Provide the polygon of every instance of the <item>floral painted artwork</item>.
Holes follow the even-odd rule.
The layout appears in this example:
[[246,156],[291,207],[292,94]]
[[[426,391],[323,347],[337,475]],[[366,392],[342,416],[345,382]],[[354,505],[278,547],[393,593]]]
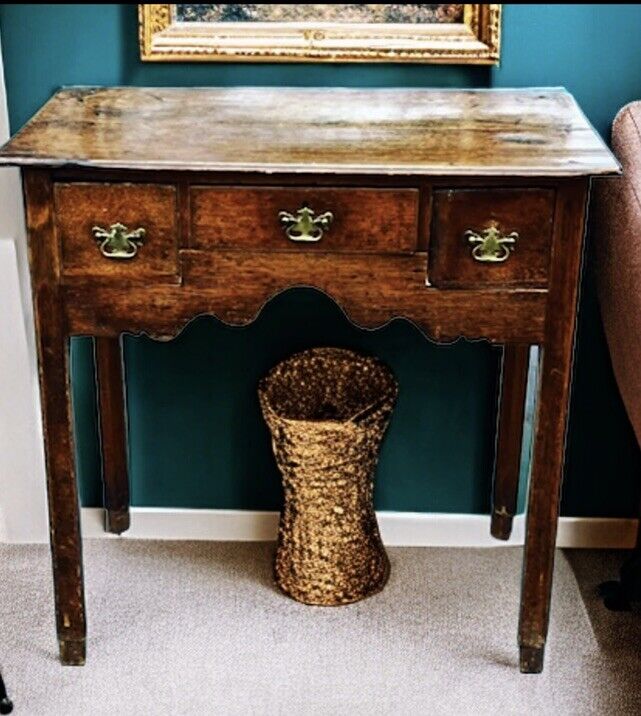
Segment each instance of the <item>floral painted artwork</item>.
[[309,22],[346,23],[350,24],[363,23],[388,24],[392,23],[429,24],[460,23],[464,22],[464,4],[176,4],[176,21],[205,23],[222,22],[273,22],[284,23]]

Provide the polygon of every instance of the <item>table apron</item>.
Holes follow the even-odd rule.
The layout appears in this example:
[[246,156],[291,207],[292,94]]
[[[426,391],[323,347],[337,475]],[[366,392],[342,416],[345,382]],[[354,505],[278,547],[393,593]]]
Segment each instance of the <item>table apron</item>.
[[218,285],[208,288],[167,285],[141,288],[103,286],[99,287],[65,286],[62,293],[68,335],[114,336],[121,333],[144,334],[162,340],[173,338],[194,318],[203,315],[211,315],[230,325],[246,325],[258,317],[266,303],[284,290],[294,287],[311,287],[323,292],[334,300],[349,320],[359,327],[373,329],[381,327],[395,319],[405,319],[415,324],[429,339],[439,342],[450,342],[462,337],[472,340],[481,339],[496,343],[515,343],[538,344],[543,343],[547,291],[511,291],[453,290],[445,291],[409,285],[394,295],[375,290],[357,290],[350,284],[337,286],[285,283],[263,286],[238,280],[235,285]]

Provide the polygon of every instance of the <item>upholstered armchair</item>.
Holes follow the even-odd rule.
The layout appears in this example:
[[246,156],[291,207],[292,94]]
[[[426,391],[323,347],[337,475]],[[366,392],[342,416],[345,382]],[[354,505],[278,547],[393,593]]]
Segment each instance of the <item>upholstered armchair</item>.
[[[619,178],[595,181],[592,211],[593,238],[596,244],[598,270],[597,277],[600,307],[616,380],[637,439],[641,446],[641,101],[635,101],[622,108],[614,120],[612,132],[612,147],[623,167],[623,176]],[[621,569],[621,583],[607,583],[600,588],[608,606],[617,609],[627,608],[629,600],[641,600],[641,529],[635,552]]]

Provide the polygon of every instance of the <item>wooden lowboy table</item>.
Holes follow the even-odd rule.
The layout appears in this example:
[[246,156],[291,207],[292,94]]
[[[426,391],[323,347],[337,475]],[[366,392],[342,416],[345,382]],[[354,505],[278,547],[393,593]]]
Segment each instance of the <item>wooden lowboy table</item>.
[[235,325],[252,321],[268,298],[290,286],[313,286],[332,296],[356,324],[374,328],[399,315],[411,320],[433,339],[480,338],[504,345],[492,530],[497,538],[508,538],[515,509],[529,345],[541,345],[538,409],[530,481],[519,637],[521,670],[541,671],[548,620],[584,227],[590,175],[619,172],[616,161],[565,90],[463,91],[310,89],[71,89],[62,90],[0,151],[0,163],[22,166],[25,195],[42,397],[57,624],[61,658],[64,664],[84,664],[86,631],[78,499],[75,474],[68,376],[70,335],[94,335],[99,396],[107,529],[120,533],[130,524],[120,335],[124,331],[166,338],[176,335],[193,316],[207,312]]

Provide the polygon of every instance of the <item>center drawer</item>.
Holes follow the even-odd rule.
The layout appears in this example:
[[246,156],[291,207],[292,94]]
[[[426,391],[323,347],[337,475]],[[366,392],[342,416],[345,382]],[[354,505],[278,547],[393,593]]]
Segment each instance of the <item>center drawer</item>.
[[411,253],[416,251],[418,236],[419,194],[417,189],[353,188],[316,188],[195,186],[190,189],[190,248],[205,250],[217,248],[279,251],[321,251],[355,253]]

